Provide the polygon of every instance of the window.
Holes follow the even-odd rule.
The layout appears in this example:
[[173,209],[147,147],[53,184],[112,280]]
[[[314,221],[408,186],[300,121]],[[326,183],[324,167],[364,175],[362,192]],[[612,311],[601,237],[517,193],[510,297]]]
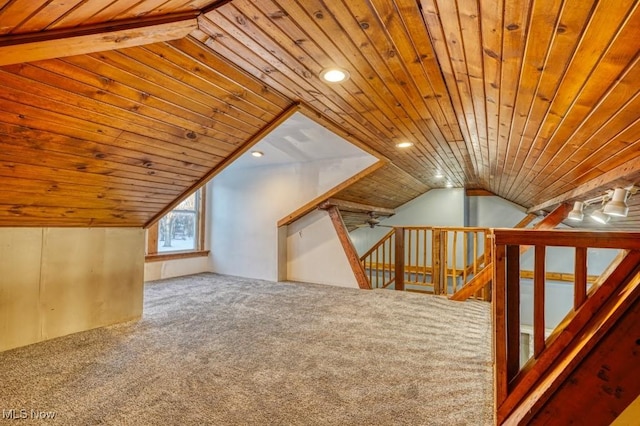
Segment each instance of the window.
[[148,229],[147,261],[164,260],[168,258],[185,257],[192,255],[204,255],[208,253],[203,251],[204,247],[204,191],[199,189],[179,204]]

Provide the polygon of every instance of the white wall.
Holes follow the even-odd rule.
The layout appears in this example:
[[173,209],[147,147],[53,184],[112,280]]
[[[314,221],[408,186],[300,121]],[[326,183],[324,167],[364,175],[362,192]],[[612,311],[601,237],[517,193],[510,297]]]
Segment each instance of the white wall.
[[333,225],[326,211],[317,210],[310,213],[287,227],[287,279],[297,281],[325,284],[347,287],[358,288],[358,285]]
[[208,256],[197,257],[148,262],[145,263],[144,270],[144,280],[145,282],[201,273],[210,271],[210,260]]
[[[433,189],[395,209],[397,214],[387,219],[381,220],[381,225],[396,226],[452,226],[459,227],[464,226],[464,190],[459,188],[450,189]],[[358,254],[362,255],[377,242],[388,232],[389,228],[380,226],[372,229],[368,227],[359,228],[350,233],[353,242]]]
[[0,228],[0,351],[25,345],[89,329],[139,318],[142,313],[144,246],[144,231],[138,228]]
[[212,180],[212,193],[208,208],[212,216],[210,231],[211,249],[211,270],[219,273],[274,281],[278,280],[278,220],[377,161],[374,157],[359,151],[363,154],[346,158],[261,167],[241,168],[230,166]]
[[472,197],[467,197],[468,203],[468,226],[475,227],[500,228],[511,228],[521,221],[526,215],[526,209],[502,198],[497,196],[477,196]]

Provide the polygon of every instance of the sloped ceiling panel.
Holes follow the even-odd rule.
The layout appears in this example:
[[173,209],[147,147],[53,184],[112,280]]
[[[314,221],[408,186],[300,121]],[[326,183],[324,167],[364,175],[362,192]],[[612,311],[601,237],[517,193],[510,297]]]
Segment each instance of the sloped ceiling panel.
[[[236,0],[200,17],[200,40],[212,49],[292,99],[300,99],[363,141],[425,185],[436,185],[435,170],[442,170],[450,180],[460,186],[475,181],[474,168],[461,132],[416,1],[398,1],[395,5],[387,1],[358,2],[348,1],[292,1],[286,2]],[[345,84],[331,85],[320,81],[318,76],[324,68],[338,65],[350,71],[351,77]],[[400,151],[394,144],[408,140],[416,144],[411,151]]]
[[[0,198],[0,225],[141,225],[154,218],[271,123],[297,101],[340,129],[342,135],[374,150],[400,172],[404,188],[420,193],[449,181],[455,186],[485,189],[529,209],[609,175],[594,191],[601,192],[622,181],[638,184],[636,172],[623,166],[640,158],[638,34],[640,11],[637,1],[555,0],[392,0],[190,1],[0,0],[0,49],[20,37],[42,36],[57,40],[60,32],[187,13],[195,30],[178,40],[0,67],[0,176],[8,189]],[[397,184],[377,182],[376,186],[353,190],[352,198],[369,205],[394,199]],[[320,70],[337,65],[349,70],[352,79],[335,86],[320,81]],[[394,145],[405,140],[415,144],[404,151]],[[637,218],[629,218],[619,226],[633,228]]]
[[387,164],[378,170],[363,178],[347,188],[339,192],[332,197],[341,200],[370,205],[385,208],[394,209],[402,205],[427,191],[431,188],[421,183],[414,178],[397,167],[391,164]]
[[202,177],[280,114],[291,102],[235,68],[194,39],[186,38],[178,41],[3,67],[0,71],[0,174],[5,190],[0,193],[0,224],[29,225],[45,224],[141,226],[199,181]]
[[[423,184],[393,164],[387,164],[359,180],[345,189],[332,196],[334,199],[387,209],[395,209],[430,190],[430,187]],[[341,208],[341,213],[347,229],[351,231],[364,224],[369,217],[368,212],[354,212],[350,210]]]
[[421,0],[422,9],[435,49],[458,115],[466,118],[461,124],[471,136],[479,179],[485,189],[521,205],[529,207],[572,189],[640,155],[639,99],[638,29],[640,25],[640,12],[637,1],[625,0],[612,2],[575,0],[561,1]]

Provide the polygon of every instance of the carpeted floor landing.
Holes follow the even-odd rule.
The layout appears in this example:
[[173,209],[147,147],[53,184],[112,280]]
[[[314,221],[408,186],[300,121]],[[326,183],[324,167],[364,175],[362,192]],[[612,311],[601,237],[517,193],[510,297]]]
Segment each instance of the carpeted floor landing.
[[109,425],[161,425],[184,424],[244,425],[492,425],[492,383],[490,337],[490,304],[481,302],[451,302],[444,298],[384,290],[364,291],[311,284],[276,283],[211,274],[202,274],[146,284],[145,293],[145,313],[142,321],[98,329],[0,353],[0,410],[55,411],[54,420],[27,420],[28,424]]

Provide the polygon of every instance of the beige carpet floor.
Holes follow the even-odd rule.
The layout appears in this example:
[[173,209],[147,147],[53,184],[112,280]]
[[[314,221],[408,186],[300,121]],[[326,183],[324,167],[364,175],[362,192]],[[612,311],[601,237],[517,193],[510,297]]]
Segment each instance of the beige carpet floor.
[[0,409],[31,414],[31,410],[56,412],[53,420],[19,422],[0,419],[0,423],[87,425],[171,425],[175,424],[250,425],[492,425],[492,383],[490,339],[490,305],[482,302],[451,302],[445,298],[385,290],[366,291],[300,283],[276,283],[211,274],[202,274],[146,284],[145,293],[145,314],[141,321],[98,329],[0,353]]

